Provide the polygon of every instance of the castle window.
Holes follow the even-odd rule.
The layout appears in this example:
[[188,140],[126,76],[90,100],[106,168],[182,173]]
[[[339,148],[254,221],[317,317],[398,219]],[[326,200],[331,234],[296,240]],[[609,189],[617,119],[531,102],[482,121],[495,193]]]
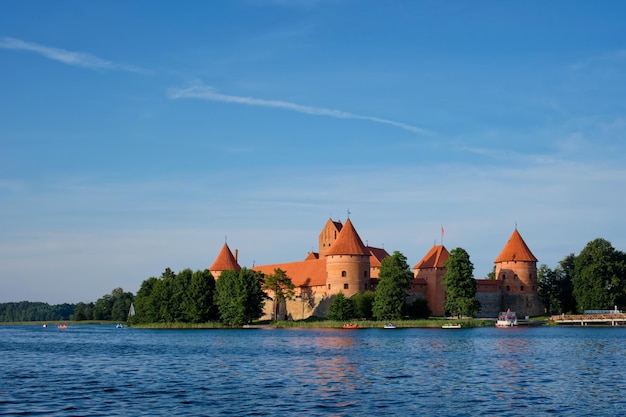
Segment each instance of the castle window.
[[[506,287],[506,291],[510,291],[510,286],[507,285]],[[330,283],[329,286],[330,288]]]
[[502,279],[504,280],[506,276],[505,277],[505,273],[502,274]]
[[347,275],[346,271],[342,271],[341,274],[342,277],[346,277]]
[[364,276],[366,279],[368,275],[367,271],[364,271]]
[[344,284],[344,289],[347,289],[345,290],[349,289],[349,284],[345,283]]
[[520,286],[520,290],[523,291],[524,291],[524,286],[522,286],[524,285]]
[[328,286],[328,290],[332,289],[331,288],[331,284],[329,282]]
[[518,275],[516,273],[514,276],[515,281],[516,280],[518,279]]

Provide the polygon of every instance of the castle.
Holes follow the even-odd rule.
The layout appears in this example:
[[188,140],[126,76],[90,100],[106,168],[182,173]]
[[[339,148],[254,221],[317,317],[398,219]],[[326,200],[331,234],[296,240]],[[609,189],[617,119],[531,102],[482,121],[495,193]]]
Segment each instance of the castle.
[[[383,249],[363,244],[349,217],[344,224],[331,219],[327,221],[318,238],[319,252],[309,252],[303,261],[257,266],[250,268],[266,275],[273,274],[275,269],[283,269],[296,287],[296,296],[279,307],[277,318],[303,319],[312,316],[326,316],[334,295],[341,292],[347,297],[370,290],[375,290],[382,260],[390,254]],[[516,228],[501,252],[495,260],[495,279],[477,279],[477,298],[481,304],[480,317],[496,317],[499,312],[509,308],[520,316],[536,316],[544,313],[544,307],[538,296],[537,271],[537,260],[524,241]],[[445,264],[450,254],[443,245],[436,245],[413,267],[414,275],[406,301],[418,298],[425,298],[434,316],[444,316],[445,289],[442,280],[446,272]],[[209,270],[217,280],[224,270],[241,270],[237,260],[237,251],[233,254],[226,242]],[[272,303],[266,303],[264,319],[273,318]]]

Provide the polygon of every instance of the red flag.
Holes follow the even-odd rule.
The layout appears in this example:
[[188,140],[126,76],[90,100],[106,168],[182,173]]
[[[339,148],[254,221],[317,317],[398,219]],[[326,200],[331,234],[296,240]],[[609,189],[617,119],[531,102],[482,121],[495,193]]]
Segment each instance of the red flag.
[[442,236],[441,241],[441,245],[443,245],[444,232],[444,228],[442,224],[441,229],[441,234]]

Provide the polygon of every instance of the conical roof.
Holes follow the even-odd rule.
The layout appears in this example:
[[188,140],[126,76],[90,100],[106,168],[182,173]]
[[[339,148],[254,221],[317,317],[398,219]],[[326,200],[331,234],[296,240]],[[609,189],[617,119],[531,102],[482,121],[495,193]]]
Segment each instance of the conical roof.
[[440,268],[445,267],[444,263],[448,260],[449,256],[448,250],[442,245],[434,245],[431,249],[424,257],[424,258],[413,267],[413,269]]
[[332,255],[370,255],[370,252],[363,243],[361,239],[354,228],[349,218],[342,228],[336,240],[332,245],[326,254],[327,256]]
[[535,262],[539,261],[532,253],[516,228],[500,254],[493,263],[517,261]]
[[241,268],[237,262],[230,249],[225,242],[216,259],[209,269],[211,271],[221,271],[232,270],[239,271]]

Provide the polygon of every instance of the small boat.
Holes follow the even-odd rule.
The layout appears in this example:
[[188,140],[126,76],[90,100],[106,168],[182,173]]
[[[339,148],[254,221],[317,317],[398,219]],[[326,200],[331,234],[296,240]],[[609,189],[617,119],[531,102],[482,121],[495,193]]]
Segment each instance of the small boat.
[[68,327],[68,326],[64,324],[61,324],[56,327],[59,329],[67,329]]
[[47,328],[47,324],[43,324],[42,326],[43,328]]
[[397,327],[396,325],[390,322],[390,323],[385,324],[383,327],[385,329],[396,329]]
[[124,325],[120,323],[116,325],[116,328],[124,328]]
[[510,327],[514,327],[518,325],[516,314],[515,312],[511,312],[509,308],[506,312],[501,312],[498,317],[498,319],[496,323],[496,327],[502,327],[500,328]]
[[347,329],[356,329],[358,328],[358,324],[356,323],[350,323],[348,324],[344,324],[342,327],[342,328]]
[[452,324],[445,324],[441,326],[443,330],[444,329],[458,329],[462,328],[462,325],[458,323],[454,323]]

